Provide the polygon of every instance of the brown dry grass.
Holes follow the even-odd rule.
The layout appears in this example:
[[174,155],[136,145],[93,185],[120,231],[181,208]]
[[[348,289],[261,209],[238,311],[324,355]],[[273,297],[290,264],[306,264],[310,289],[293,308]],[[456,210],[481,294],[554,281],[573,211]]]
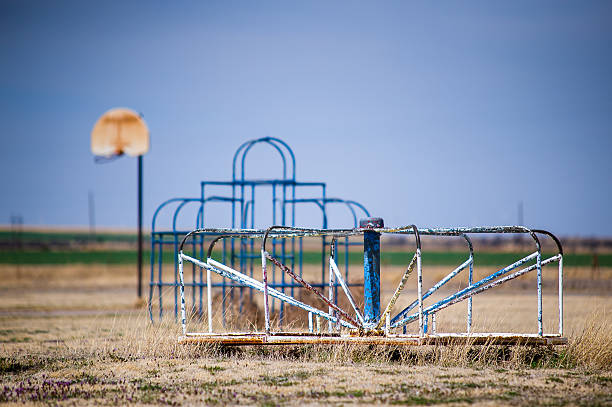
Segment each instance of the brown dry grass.
[[[612,297],[571,292],[565,297],[566,329],[570,342],[568,346],[545,348],[491,346],[411,347],[316,346],[242,349],[178,345],[179,327],[172,317],[151,325],[144,309],[134,309],[133,270],[128,268],[71,266],[66,268],[32,268],[29,272],[38,277],[21,286],[0,269],[0,305],[0,402],[73,405],[126,404],[237,404],[260,405],[303,404],[355,404],[544,405],[604,405],[612,403]],[[513,294],[505,290],[474,298],[477,329],[496,327],[534,332],[534,294],[531,289]],[[463,329],[466,307],[457,305],[440,314],[439,330]],[[547,330],[555,330],[556,291],[545,295],[545,321]],[[231,309],[235,322],[240,311],[234,305]],[[220,325],[217,309],[215,324]],[[253,311],[240,314],[252,316]]]
[[[567,347],[560,349],[484,346],[408,348],[345,346],[338,347],[324,346],[237,349],[178,345],[175,339],[178,333],[174,322],[150,325],[139,310],[129,314],[70,317],[64,316],[2,319],[2,348],[0,384],[4,389],[0,401],[43,402],[50,404],[222,404],[270,405],[285,404],[425,404],[476,405],[609,404],[612,382],[609,353],[603,356],[599,337],[590,337],[590,326]],[[603,338],[610,340],[609,324]]]

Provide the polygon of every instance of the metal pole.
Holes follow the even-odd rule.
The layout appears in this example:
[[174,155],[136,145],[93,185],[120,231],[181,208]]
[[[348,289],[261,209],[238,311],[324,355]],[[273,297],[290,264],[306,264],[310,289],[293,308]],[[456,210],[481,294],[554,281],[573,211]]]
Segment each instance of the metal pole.
[[[366,230],[364,233],[364,321],[366,325],[375,325],[379,322],[380,316],[380,234],[373,230]],[[369,229],[380,228],[384,227],[383,218],[365,218],[360,220],[359,224],[360,228]]]
[[416,252],[417,258],[417,292],[418,296],[419,316],[419,334],[422,339],[424,334],[423,319],[423,305],[422,282],[422,272],[421,253],[418,247]]
[[543,335],[543,323],[542,312],[543,314],[542,305],[542,275],[541,254],[539,249],[538,254],[536,259],[537,275],[537,281],[538,313],[538,335],[541,336]]
[[264,306],[265,326],[266,334],[269,335],[270,333],[270,316],[269,311],[268,288],[267,274],[266,265],[266,257],[265,252],[262,247],[261,254],[262,272],[263,276],[264,292]]
[[208,323],[208,327],[209,333],[213,333],[212,316],[212,288],[211,273],[210,269],[207,268],[207,284],[206,282],[207,290],[207,309]]
[[[473,300],[471,296],[470,296],[468,300],[468,304],[467,327],[467,334],[471,333],[472,329],[472,324]],[[473,283],[473,268],[474,264],[473,259],[473,255],[474,254],[470,253],[470,260],[469,269],[468,284],[470,287]]]
[[560,255],[558,267],[558,290],[559,322],[559,336],[563,336],[563,317],[564,319],[563,312],[563,259],[562,255]]
[[138,258],[137,262],[138,266],[138,281],[137,292],[138,298],[142,298],[142,260],[143,250],[142,244],[143,240],[142,231],[142,197],[143,193],[142,176],[142,155],[139,155],[138,158]]
[[[329,295],[328,297],[330,302],[335,303],[334,292],[334,288],[335,282],[334,275],[332,267],[332,263],[334,256],[334,244],[335,240],[333,238],[331,245],[331,251],[329,265]],[[333,323],[330,319],[328,322],[328,332],[331,333],[333,332]],[[328,313],[333,316],[335,316],[334,309],[330,306],[328,309]]]
[[181,308],[181,323],[183,335],[186,335],[186,321],[185,292],[184,288],[183,265],[183,256],[182,258],[183,253],[181,250],[178,255],[178,262],[179,276],[180,286]]

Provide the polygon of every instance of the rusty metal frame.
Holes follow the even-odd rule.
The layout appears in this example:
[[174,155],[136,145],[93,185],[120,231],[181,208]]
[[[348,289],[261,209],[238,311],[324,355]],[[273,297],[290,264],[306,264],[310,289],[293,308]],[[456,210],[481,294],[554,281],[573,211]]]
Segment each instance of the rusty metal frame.
[[[273,226],[266,230],[244,229],[197,229],[187,234],[180,245],[178,258],[181,289],[182,342],[211,342],[229,345],[244,344],[360,343],[375,344],[401,344],[406,345],[443,343],[498,343],[559,344],[566,343],[563,333],[563,252],[560,241],[551,233],[543,230],[533,230],[520,226],[482,227],[474,228],[435,228],[419,229],[414,225],[396,228],[367,228],[382,234],[413,234],[415,238],[415,253],[401,278],[400,282],[379,321],[373,326],[364,323],[355,304],[351,301],[355,314],[355,318],[334,303],[332,280],[336,279],[351,299],[350,291],[344,285],[334,258],[334,245],[337,239],[364,234],[365,228],[343,229],[319,229]],[[265,333],[212,333],[212,326],[209,321],[209,334],[187,332],[185,314],[183,278],[183,264],[185,260],[230,279],[264,293],[265,323],[266,329]],[[473,333],[471,329],[472,315],[472,297],[511,280],[537,269],[538,334],[496,333]],[[331,237],[330,270],[330,285],[329,298],[325,296],[265,249],[268,239],[286,239],[323,236]],[[483,233],[517,233],[530,234],[537,249],[532,253],[476,282],[472,282],[474,259],[473,246],[468,235]],[[443,236],[460,236],[466,240],[470,252],[467,259],[423,294],[420,235]],[[262,281],[257,280],[211,258],[214,245],[217,241],[229,238],[262,239],[261,253],[262,259]],[[542,319],[542,267],[557,260],[559,267],[559,332],[552,334],[544,334]],[[269,296],[303,309],[309,313],[309,332],[271,332],[268,300]],[[328,313],[303,303],[288,295],[269,287],[266,276],[267,261],[271,262],[290,276],[298,283],[315,294],[329,306]],[[435,315],[450,306],[468,299],[467,328],[466,333],[436,333]],[[469,286],[462,289],[425,308],[423,301],[450,280],[469,266]],[[219,235],[209,245],[207,261],[203,262],[183,253],[185,241],[202,233]],[[415,266],[417,270],[417,299],[391,319],[390,314]],[[559,253],[542,260],[541,245],[537,234],[547,236],[555,240]],[[393,332],[418,319],[419,323],[419,335],[400,334]],[[330,329],[328,334],[321,334],[319,318],[328,320]],[[432,315],[432,333],[428,332],[427,322]],[[314,333],[313,315],[317,316],[317,334]],[[339,332],[332,332],[333,325],[345,328]],[[535,263],[509,274],[513,270],[534,261]],[[412,314],[408,313],[418,305],[418,311]]]

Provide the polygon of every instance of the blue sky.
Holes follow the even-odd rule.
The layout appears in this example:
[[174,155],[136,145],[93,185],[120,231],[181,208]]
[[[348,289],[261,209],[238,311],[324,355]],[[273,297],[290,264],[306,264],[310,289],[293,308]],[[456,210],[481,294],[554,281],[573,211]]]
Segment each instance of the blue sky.
[[[105,165],[94,164],[89,148],[89,134],[97,118],[110,107],[125,106],[143,113],[151,131],[152,149],[145,159],[145,226],[159,203],[172,196],[199,196],[199,180],[225,180],[231,177],[231,158],[235,148],[248,139],[269,136],[281,138],[293,147],[297,158],[297,179],[328,182],[329,195],[358,200],[389,225],[460,226],[515,224],[518,202],[523,201],[526,225],[548,229],[561,235],[612,236],[612,2],[376,2],[132,2],[0,1],[0,192],[0,223],[9,223],[10,214],[21,214],[30,225],[88,225],[87,193],[94,191],[97,225],[128,228],[136,224],[136,159],[126,157]],[[276,175],[280,164],[264,147],[255,150],[248,167],[255,178]],[[305,213],[299,222],[320,227],[320,218]],[[347,226],[348,219],[338,215],[330,226]],[[223,224],[221,213],[214,221]]]

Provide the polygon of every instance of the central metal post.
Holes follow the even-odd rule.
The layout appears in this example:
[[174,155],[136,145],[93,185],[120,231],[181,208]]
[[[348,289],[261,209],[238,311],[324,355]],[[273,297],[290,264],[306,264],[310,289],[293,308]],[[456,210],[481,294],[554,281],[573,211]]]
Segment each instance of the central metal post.
[[[364,322],[367,324],[377,324],[380,319],[380,234],[374,230],[364,230]],[[359,227],[365,229],[374,229],[384,227],[384,223],[382,218],[365,218],[360,220]]]

